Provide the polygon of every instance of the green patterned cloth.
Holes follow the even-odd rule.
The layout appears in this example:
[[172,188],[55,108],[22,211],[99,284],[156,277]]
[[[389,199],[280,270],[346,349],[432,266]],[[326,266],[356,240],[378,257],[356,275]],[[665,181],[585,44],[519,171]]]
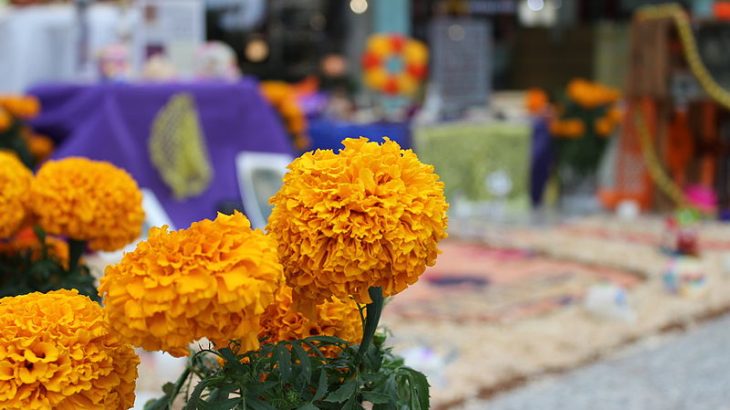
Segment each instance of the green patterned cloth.
[[152,161],[166,184],[172,191],[176,199],[184,199],[198,195],[207,189],[212,179],[213,173],[203,135],[200,128],[196,109],[192,97],[185,93],[174,95],[156,117],[149,142],[149,150]]
[[507,174],[512,183],[512,188],[506,199],[512,204],[525,204],[529,199],[529,174],[531,143],[531,128],[528,124],[506,123],[451,123],[435,126],[421,127],[414,131],[414,148],[422,161],[433,165],[444,182],[447,197],[452,200],[458,195],[473,201],[481,201],[495,199],[487,188],[486,181],[489,175],[500,171]]

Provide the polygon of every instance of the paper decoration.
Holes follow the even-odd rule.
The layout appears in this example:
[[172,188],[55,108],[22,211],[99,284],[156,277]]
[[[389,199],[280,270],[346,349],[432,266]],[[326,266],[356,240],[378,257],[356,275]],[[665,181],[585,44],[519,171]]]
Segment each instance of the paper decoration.
[[[499,199],[503,197],[510,203],[527,201],[528,193],[531,129],[527,124],[490,124],[454,123],[446,125],[416,129],[414,137],[414,146],[421,160],[434,166],[444,182],[447,197],[451,199],[458,196],[474,201]],[[510,189],[504,188],[508,180]]]
[[430,34],[430,42],[433,52],[433,74],[431,80],[433,87],[429,86],[429,93],[433,90],[441,100],[442,106],[442,115],[447,118],[459,118],[465,110],[471,107],[484,105],[487,101],[491,88],[491,75],[492,65],[488,62],[492,61],[491,25],[486,21],[467,18],[438,18],[432,23]]
[[173,65],[182,76],[188,76],[192,74],[196,50],[205,41],[205,15],[203,2],[199,0],[178,0],[174,1],[160,0],[140,0],[134,3],[143,19],[134,32],[135,58],[137,69],[140,70],[149,58],[156,55],[162,55]]
[[152,162],[159,172],[162,179],[172,191],[176,199],[184,199],[198,195],[207,189],[212,178],[213,172],[202,132],[200,128],[195,106],[191,96],[181,93],[172,97],[168,103],[157,116],[154,122],[149,143],[149,149]]
[[418,41],[395,34],[375,34],[369,38],[362,60],[365,84],[370,88],[388,95],[411,95],[417,92],[422,82],[426,78],[428,67],[428,50],[424,44]]
[[277,154],[243,151],[236,156],[236,166],[239,188],[244,206],[245,212],[251,223],[253,228],[264,228],[272,209],[269,200],[281,187],[283,177],[287,171],[287,167],[293,158],[285,154]]

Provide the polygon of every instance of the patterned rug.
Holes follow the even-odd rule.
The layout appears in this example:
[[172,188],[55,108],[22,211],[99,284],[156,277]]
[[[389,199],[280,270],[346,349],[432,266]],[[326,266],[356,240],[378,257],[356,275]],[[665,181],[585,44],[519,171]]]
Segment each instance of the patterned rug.
[[427,270],[419,282],[391,301],[385,311],[386,315],[416,320],[463,322],[474,321],[504,323],[548,313],[558,308],[579,302],[590,285],[609,282],[630,288],[640,281],[638,277],[620,270],[586,265],[576,262],[562,261],[515,249],[500,249],[470,242],[448,241],[441,246],[443,252],[439,257],[437,265]]

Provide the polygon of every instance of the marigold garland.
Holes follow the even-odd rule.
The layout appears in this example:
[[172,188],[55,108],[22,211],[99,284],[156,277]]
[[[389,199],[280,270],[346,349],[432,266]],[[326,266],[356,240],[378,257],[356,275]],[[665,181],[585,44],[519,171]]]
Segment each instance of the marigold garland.
[[139,237],[144,219],[144,212],[142,208],[142,195],[136,183],[129,174],[107,162],[94,161],[84,158],[67,158],[62,160],[46,162],[40,169],[31,187],[30,205],[40,225],[47,233],[89,242],[89,247],[94,250],[113,251],[121,248]]
[[385,296],[394,295],[416,282],[427,266],[435,263],[438,241],[446,237],[447,207],[443,192],[444,187],[431,166],[421,163],[411,150],[402,150],[398,144],[387,139],[382,145],[361,138],[343,140],[344,149],[337,154],[329,150],[319,150],[305,154],[290,164],[281,189],[270,201],[274,206],[267,230],[277,239],[279,254],[289,286],[293,289],[296,304],[311,317],[314,306],[333,296],[344,299],[352,295],[360,303],[369,303],[368,287],[382,287]]
[[266,310],[260,321],[262,329],[258,337],[272,343],[287,340],[297,340],[316,335],[335,336],[352,343],[360,343],[362,336],[362,321],[357,304],[351,298],[340,300],[335,298],[318,306],[316,310],[316,318],[310,319],[293,308],[292,289],[287,286],[282,286],[277,293],[275,301]]
[[296,90],[293,86],[281,81],[266,81],[261,83],[260,88],[261,92],[264,97],[277,111],[282,118],[288,132],[293,138],[293,142],[297,149],[303,150],[310,146],[311,142],[306,133],[308,125],[306,117],[296,100]]
[[204,337],[221,346],[227,346],[230,340],[239,340],[243,349],[252,350],[258,348],[259,320],[266,307],[274,301],[274,295],[283,280],[282,269],[276,254],[276,247],[271,238],[258,231],[251,230],[249,221],[239,212],[232,215],[219,214],[215,221],[205,220],[194,223],[187,229],[169,232],[166,227],[151,229],[147,240],[139,244],[133,252],[125,254],[120,264],[108,266],[99,288],[104,298],[106,316],[123,339],[149,350],[164,350],[177,357],[188,355],[188,344]]
[[0,151],[0,239],[9,237],[17,231],[27,217],[26,204],[33,177],[31,172],[20,161],[16,156],[8,152]]
[[117,410],[128,409],[134,404],[138,359],[131,346],[122,343],[108,331],[108,323],[104,321],[101,306],[74,291],[61,290],[45,294],[37,293],[0,299],[0,409],[96,409]]

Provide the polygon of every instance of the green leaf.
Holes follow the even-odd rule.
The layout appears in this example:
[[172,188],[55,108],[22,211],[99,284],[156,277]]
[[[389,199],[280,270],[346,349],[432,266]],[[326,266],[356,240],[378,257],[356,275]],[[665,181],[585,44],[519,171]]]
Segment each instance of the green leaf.
[[319,410],[318,408],[311,403],[307,403],[296,409],[299,410]]
[[306,351],[302,347],[300,343],[294,342],[291,346],[296,358],[300,361],[298,367],[300,370],[299,374],[307,384],[311,384],[312,371],[312,367],[310,362],[310,358]]
[[321,369],[317,389],[313,398],[313,401],[318,401],[324,397],[328,390],[328,382],[326,372]]
[[344,402],[349,399],[352,398],[356,391],[358,386],[358,383],[356,379],[352,379],[343,384],[339,388],[328,395],[325,399],[326,402],[339,403]]
[[370,402],[374,404],[382,404],[389,403],[393,401],[392,397],[386,394],[380,392],[374,391],[367,391],[362,393],[363,399]]
[[291,357],[291,353],[288,349],[285,344],[282,344],[277,347],[276,354],[276,359],[279,370],[281,377],[282,382],[288,383],[290,379],[292,374]]

